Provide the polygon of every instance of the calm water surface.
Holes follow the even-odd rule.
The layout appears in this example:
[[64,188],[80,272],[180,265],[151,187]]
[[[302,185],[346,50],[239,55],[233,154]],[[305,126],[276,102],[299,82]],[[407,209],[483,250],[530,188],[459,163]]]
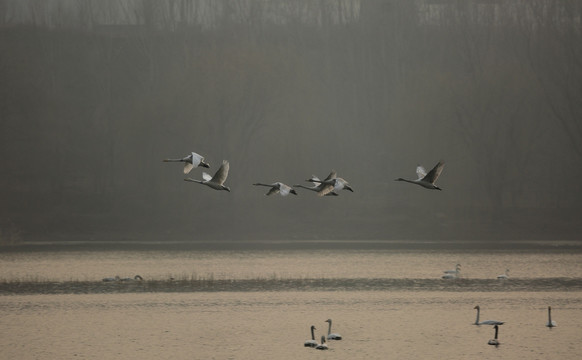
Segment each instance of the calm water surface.
[[[467,359],[578,359],[582,354],[582,255],[576,252],[460,251],[311,251],[88,251],[0,253],[0,346],[6,359],[304,359],[317,358],[350,359],[421,359],[430,358]],[[303,342],[309,338],[309,325],[315,325],[318,338],[327,331],[327,318],[333,318],[333,331],[343,334],[344,340],[330,342],[330,351],[324,352],[303,348]],[[492,326],[474,326],[476,304],[482,306],[481,318],[507,321],[500,330],[501,345],[497,348],[486,344],[494,334]],[[83,289],[96,287],[94,292],[34,293],[47,282],[63,285],[69,282],[89,284]],[[112,276],[130,277],[141,274],[145,280],[136,290],[116,291],[123,287],[137,285],[117,283],[104,286],[100,278]],[[174,289],[201,279],[222,282],[219,288],[193,287],[177,293]],[[443,270],[451,269],[461,262],[463,279],[450,281],[440,279]],[[559,326],[551,330],[545,327],[548,304]],[[510,279],[501,283],[494,278],[510,268]],[[170,284],[153,288],[147,283]],[[28,288],[21,293],[19,286]]]

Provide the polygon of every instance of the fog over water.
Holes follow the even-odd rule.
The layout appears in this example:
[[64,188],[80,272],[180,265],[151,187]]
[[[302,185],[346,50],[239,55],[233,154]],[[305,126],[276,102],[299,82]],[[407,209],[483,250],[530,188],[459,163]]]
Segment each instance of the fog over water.
[[[582,165],[582,58],[581,3],[549,0],[476,1],[356,1],[342,0],[204,1],[0,1],[0,7],[0,155],[3,163],[0,179],[0,241],[5,244],[39,241],[200,241],[377,239],[436,240],[579,239]],[[299,196],[265,197],[265,189],[251,186],[254,182],[302,184],[313,174],[323,178],[333,169],[350,183],[355,192],[340,191],[340,196],[320,198],[313,192],[298,188]],[[229,193],[183,181],[182,164],[161,162],[164,158],[184,156],[192,151],[204,155],[213,175],[223,160],[230,160]],[[417,163],[430,169],[441,159],[446,165],[437,183],[444,191],[433,191],[393,180],[399,177],[414,179]],[[196,168],[187,176],[201,180],[203,170]]]

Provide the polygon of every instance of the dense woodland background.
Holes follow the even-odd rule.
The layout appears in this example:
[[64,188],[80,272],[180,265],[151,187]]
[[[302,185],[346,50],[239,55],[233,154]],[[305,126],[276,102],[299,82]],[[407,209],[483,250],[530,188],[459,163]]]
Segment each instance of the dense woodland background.
[[[198,0],[135,1],[0,0],[0,242],[13,243],[25,240],[87,240],[402,239],[580,239],[582,182],[582,2],[569,0],[423,0]],[[254,182],[303,183],[312,173],[324,178],[334,168],[356,191],[322,199],[307,191],[285,198],[263,196],[267,189],[250,186]],[[183,156],[192,151],[205,155],[213,174],[224,158],[230,161],[229,194],[184,181],[180,164],[162,163],[163,158]],[[430,169],[440,159],[447,163],[438,184],[445,190],[440,192],[392,181],[398,177],[414,178],[417,163]],[[201,169],[194,169],[188,176],[201,179]]]

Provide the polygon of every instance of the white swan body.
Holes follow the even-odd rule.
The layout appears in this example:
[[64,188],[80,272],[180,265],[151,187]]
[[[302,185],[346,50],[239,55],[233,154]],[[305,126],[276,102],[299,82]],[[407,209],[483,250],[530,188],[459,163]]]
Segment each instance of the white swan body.
[[123,278],[119,280],[121,281],[142,281],[143,279],[140,275],[136,275],[132,278]]
[[461,269],[461,264],[456,264],[455,269],[453,270],[445,270],[444,273],[447,274],[459,274],[459,273]]
[[341,340],[342,338],[343,337],[339,334],[335,333],[331,333],[332,320],[331,319],[327,319],[329,320],[324,321],[329,323],[328,330],[327,340]]
[[442,279],[456,279],[458,278],[458,274],[454,273],[449,273],[444,275],[443,274]]
[[318,179],[313,177],[307,180],[314,183],[320,183],[322,186],[318,192],[318,196],[324,196],[332,192],[336,193],[341,190],[344,189],[348,190],[352,192],[354,191],[346,180],[337,176],[336,170],[332,170],[328,177],[322,181]]
[[[321,183],[321,181],[317,176],[313,175],[312,176],[309,180],[305,180],[310,182],[314,185],[312,187],[308,187],[300,184],[293,185],[293,187],[298,187],[309,190],[319,193],[323,188],[325,185]],[[326,196],[338,196],[338,194],[332,191],[325,195]]]
[[320,350],[328,350],[328,347],[326,343],[325,342],[325,336],[322,336],[321,339],[321,344],[318,344],[315,348],[315,349]]
[[199,180],[188,178],[184,179],[184,181],[188,181],[202,184],[208,186],[213,189],[218,190],[225,190],[230,192],[230,187],[223,185],[228,176],[229,168],[229,161],[223,160],[221,167],[217,171],[214,176],[211,177],[208,173],[203,172],[202,176],[204,180]]
[[112,282],[119,281],[122,279],[118,276],[114,276],[116,277],[112,277],[104,278],[101,280],[104,282]]
[[509,278],[508,273],[509,273],[509,269],[506,269],[504,274],[499,275],[498,274],[497,279],[504,280],[505,280]]
[[291,187],[283,183],[279,182],[276,182],[271,184],[255,183],[252,185],[259,186],[263,186],[270,187],[270,189],[265,195],[269,196],[273,194],[279,194],[282,196],[286,196],[290,194],[298,195],[296,191]]
[[397,181],[402,181],[411,183],[416,184],[428,189],[437,190],[443,190],[434,184],[440,175],[443,169],[444,165],[444,161],[439,161],[431,171],[427,174],[425,169],[420,165],[417,166],[417,171],[418,179],[414,180],[409,180],[401,178],[394,179]]
[[478,305],[473,308],[477,310],[477,314],[476,319],[474,325],[501,325],[505,323],[503,321],[491,320],[487,320],[479,322],[480,314],[480,306]]
[[200,166],[208,168],[210,167],[209,164],[204,161],[204,157],[194,152],[182,158],[176,159],[164,159],[163,162],[184,162],[184,168],[183,170],[184,174],[188,174],[193,168]]
[[557,325],[557,323],[551,319],[551,306],[548,306],[548,321],[546,325],[546,326],[550,328],[558,326]]
[[495,345],[495,346],[500,344],[500,342],[498,340],[498,329],[499,329],[498,325],[494,325],[495,333],[494,339],[490,339],[488,342],[489,345]]
[[312,324],[311,329],[311,340],[309,340],[305,341],[304,346],[307,347],[311,347],[313,348],[318,346],[319,345],[316,340],[315,342],[314,330],[317,329]]

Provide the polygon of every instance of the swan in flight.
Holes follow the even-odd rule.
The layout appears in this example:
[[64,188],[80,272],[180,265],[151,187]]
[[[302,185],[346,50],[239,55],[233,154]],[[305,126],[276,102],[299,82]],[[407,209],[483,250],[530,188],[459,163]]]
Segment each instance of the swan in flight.
[[307,180],[305,180],[314,183],[319,183],[322,185],[321,189],[317,192],[318,196],[324,196],[332,192],[336,193],[341,190],[344,189],[348,190],[352,192],[354,191],[346,180],[337,176],[336,170],[332,170],[328,177],[322,181],[318,179],[313,177]]
[[255,183],[252,185],[259,186],[263,186],[270,187],[270,189],[265,195],[269,196],[273,194],[279,194],[282,196],[286,196],[290,193],[296,195],[298,195],[296,191],[291,187],[287,185],[280,182],[276,182],[272,184]]
[[311,328],[311,340],[309,340],[305,341],[304,346],[307,347],[314,347],[318,346],[318,344],[316,340],[315,342],[314,330],[316,330],[315,326],[312,325]]
[[444,161],[440,161],[427,175],[425,168],[419,164],[416,171],[419,179],[413,180],[409,180],[401,178],[394,179],[396,181],[403,181],[419,185],[428,189],[439,190],[443,190],[434,184],[439,177],[443,169],[444,165]]
[[494,339],[490,339],[488,342],[489,345],[494,345],[496,346],[500,344],[498,340],[498,332],[499,326],[497,325],[494,326],[495,332],[495,334]]
[[320,350],[328,350],[328,347],[325,340],[325,336],[322,336],[321,339],[321,344],[318,344],[315,348],[315,349]]
[[508,273],[509,273],[509,269],[506,269],[504,274],[499,275],[498,274],[497,279],[504,280],[505,280],[509,278]]
[[209,164],[204,161],[204,157],[194,152],[182,158],[176,159],[164,159],[163,162],[185,162],[183,170],[184,174],[188,174],[193,168],[200,166],[207,168],[210,168]]
[[[319,192],[323,189],[324,185],[318,177],[314,175],[313,174],[311,178],[307,180],[305,180],[310,182],[314,185],[310,187],[309,187],[299,184],[293,185],[293,187],[297,187],[317,192]],[[325,195],[328,196],[338,196],[338,194],[332,191]]]
[[343,337],[339,334],[335,333],[331,333],[332,320],[331,319],[327,319],[329,320],[324,321],[329,323],[328,330],[327,340],[341,340],[342,338]]
[[476,319],[474,325],[501,325],[505,323],[502,321],[491,320],[487,320],[480,322],[479,323],[480,313],[480,306],[478,305],[473,308],[477,310],[477,314]]
[[230,188],[224,185],[228,175],[229,169],[229,162],[224,159],[221,166],[214,175],[212,178],[209,174],[203,172],[202,176],[204,180],[198,180],[190,178],[183,179],[186,181],[194,182],[209,186],[211,188],[217,190],[225,190],[230,192]]
[[548,306],[548,321],[546,325],[546,326],[550,328],[558,326],[557,325],[557,323],[551,319],[551,306]]

